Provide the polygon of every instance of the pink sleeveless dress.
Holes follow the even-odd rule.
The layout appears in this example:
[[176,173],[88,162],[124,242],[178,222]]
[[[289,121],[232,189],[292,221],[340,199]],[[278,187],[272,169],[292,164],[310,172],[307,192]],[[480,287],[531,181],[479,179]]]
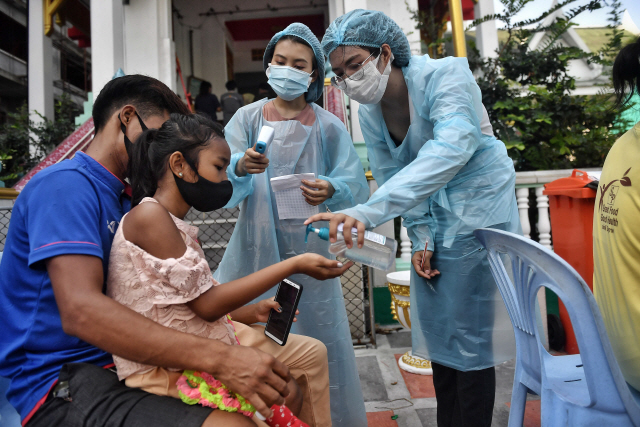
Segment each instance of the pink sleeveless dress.
[[[182,237],[187,249],[180,258],[158,259],[124,238],[123,229],[127,214],[122,219],[114,238],[110,255],[109,270],[107,281],[107,296],[161,325],[183,332],[219,341],[231,345],[239,344],[229,314],[213,322],[202,320],[185,303],[197,298],[214,286],[220,285],[213,278],[204,254],[197,241],[198,228],[190,225],[175,216],[171,216]],[[179,369],[156,367],[135,362],[113,355],[119,379],[126,379],[127,385],[140,388],[155,394],[168,395],[181,398],[185,403],[194,404],[198,403],[216,408],[241,412],[248,416],[253,415],[252,406],[241,397],[230,392],[209,374]],[[144,198],[140,203],[158,203],[154,198]]]

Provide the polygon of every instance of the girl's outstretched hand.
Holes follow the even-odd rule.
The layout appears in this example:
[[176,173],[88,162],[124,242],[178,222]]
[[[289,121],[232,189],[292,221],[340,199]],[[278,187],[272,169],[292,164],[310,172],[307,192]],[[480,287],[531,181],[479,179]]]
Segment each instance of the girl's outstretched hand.
[[299,272],[319,280],[324,280],[337,277],[341,275],[353,265],[353,261],[343,264],[336,260],[330,260],[320,255],[312,253],[307,253],[296,257],[296,264]]
[[[275,301],[275,297],[262,300],[254,304],[255,316],[258,322],[267,323],[271,309],[278,311],[282,310],[281,309],[280,304]],[[296,315],[299,315],[299,310],[296,310]],[[294,322],[297,322],[297,317],[294,317]]]

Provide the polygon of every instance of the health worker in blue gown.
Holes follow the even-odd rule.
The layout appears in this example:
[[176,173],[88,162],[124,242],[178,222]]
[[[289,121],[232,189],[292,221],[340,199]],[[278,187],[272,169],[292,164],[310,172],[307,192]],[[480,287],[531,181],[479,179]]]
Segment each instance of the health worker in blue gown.
[[[364,171],[349,134],[342,122],[335,116],[314,103],[322,94],[324,86],[324,56],[318,39],[304,24],[294,23],[274,36],[265,50],[263,65],[277,97],[255,102],[238,110],[225,128],[225,136],[231,148],[232,158],[227,173],[234,187],[233,198],[226,207],[240,206],[240,214],[227,249],[214,277],[222,283],[240,278],[273,264],[309,251],[334,259],[328,251],[329,243],[312,236],[305,242],[305,219],[280,219],[275,196],[269,179],[292,174],[314,173],[317,180],[305,181],[300,193],[300,202],[319,207],[319,212],[334,211],[352,207],[367,200],[369,192]],[[365,427],[367,423],[363,397],[361,389],[340,278],[321,281],[302,275],[295,275],[289,278],[303,286],[297,322],[293,324],[291,332],[316,338],[326,344],[329,364],[331,419],[333,427]],[[275,136],[262,157],[253,148],[263,124],[275,128]],[[275,289],[257,298],[261,300],[275,295]]]
[[[408,40],[399,26],[382,12],[355,10],[335,19],[326,32],[321,44],[335,74],[331,82],[360,104],[358,117],[367,148],[372,174],[380,187],[367,202],[338,212],[319,214],[306,221],[330,220],[330,234],[335,238],[337,225],[344,222],[345,240],[351,242],[351,227],[358,227],[360,239],[365,228],[374,227],[402,215],[413,245],[410,304],[413,354],[432,361],[439,427],[491,426],[495,390],[495,365],[515,357],[514,335],[505,307],[491,274],[485,251],[473,234],[476,228],[489,227],[520,233],[519,219],[515,197],[515,170],[503,143],[495,138],[481,99],[481,93],[465,58],[432,59],[427,55],[411,55]],[[421,262],[427,240],[428,245],[423,268]]]

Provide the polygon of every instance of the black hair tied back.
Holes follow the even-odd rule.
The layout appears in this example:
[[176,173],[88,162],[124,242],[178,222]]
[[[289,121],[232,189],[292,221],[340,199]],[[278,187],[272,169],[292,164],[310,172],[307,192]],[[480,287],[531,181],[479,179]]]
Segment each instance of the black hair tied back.
[[616,57],[613,67],[612,75],[614,88],[616,95],[616,103],[620,106],[627,103],[635,93],[640,94],[640,37],[636,41],[623,48]]
[[154,195],[157,188],[157,182],[152,178],[151,165],[148,158],[149,146],[151,145],[160,129],[149,129],[142,132],[142,133],[131,147],[129,162],[130,179],[132,188],[132,206],[136,205],[147,195]]
[[171,114],[170,119],[163,124],[160,129],[148,129],[141,134],[132,146],[129,161],[129,167],[132,190],[132,207],[137,205],[145,197],[153,197],[158,187],[158,183],[162,178],[167,170],[169,157],[176,152],[181,152],[187,163],[193,170],[197,172],[199,152],[209,144],[211,140],[217,137],[224,138],[224,132],[222,126],[206,117],[196,114],[185,115],[181,114]]

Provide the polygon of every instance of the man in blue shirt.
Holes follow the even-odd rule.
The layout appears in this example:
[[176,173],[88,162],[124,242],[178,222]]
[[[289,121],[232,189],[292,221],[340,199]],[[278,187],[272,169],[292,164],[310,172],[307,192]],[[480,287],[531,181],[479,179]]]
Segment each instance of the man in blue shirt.
[[36,174],[16,200],[0,266],[0,310],[4,316],[0,339],[0,375],[12,379],[7,397],[20,414],[25,426],[121,425],[194,426],[206,425],[212,409],[185,405],[177,399],[152,395],[137,389],[129,389],[117,380],[116,374],[106,369],[112,365],[110,352],[138,362],[159,366],[176,366],[208,372],[252,401],[259,410],[265,411],[264,399],[272,403],[281,403],[288,392],[286,383],[290,378],[286,367],[272,357],[252,348],[226,345],[163,327],[108,298],[104,293],[111,244],[123,212],[123,195],[129,160],[126,147],[147,127],[158,129],[171,113],[189,113],[183,102],[160,81],[146,76],[134,75],[117,78],[107,84],[95,101],[93,112],[96,135],[88,151]]

